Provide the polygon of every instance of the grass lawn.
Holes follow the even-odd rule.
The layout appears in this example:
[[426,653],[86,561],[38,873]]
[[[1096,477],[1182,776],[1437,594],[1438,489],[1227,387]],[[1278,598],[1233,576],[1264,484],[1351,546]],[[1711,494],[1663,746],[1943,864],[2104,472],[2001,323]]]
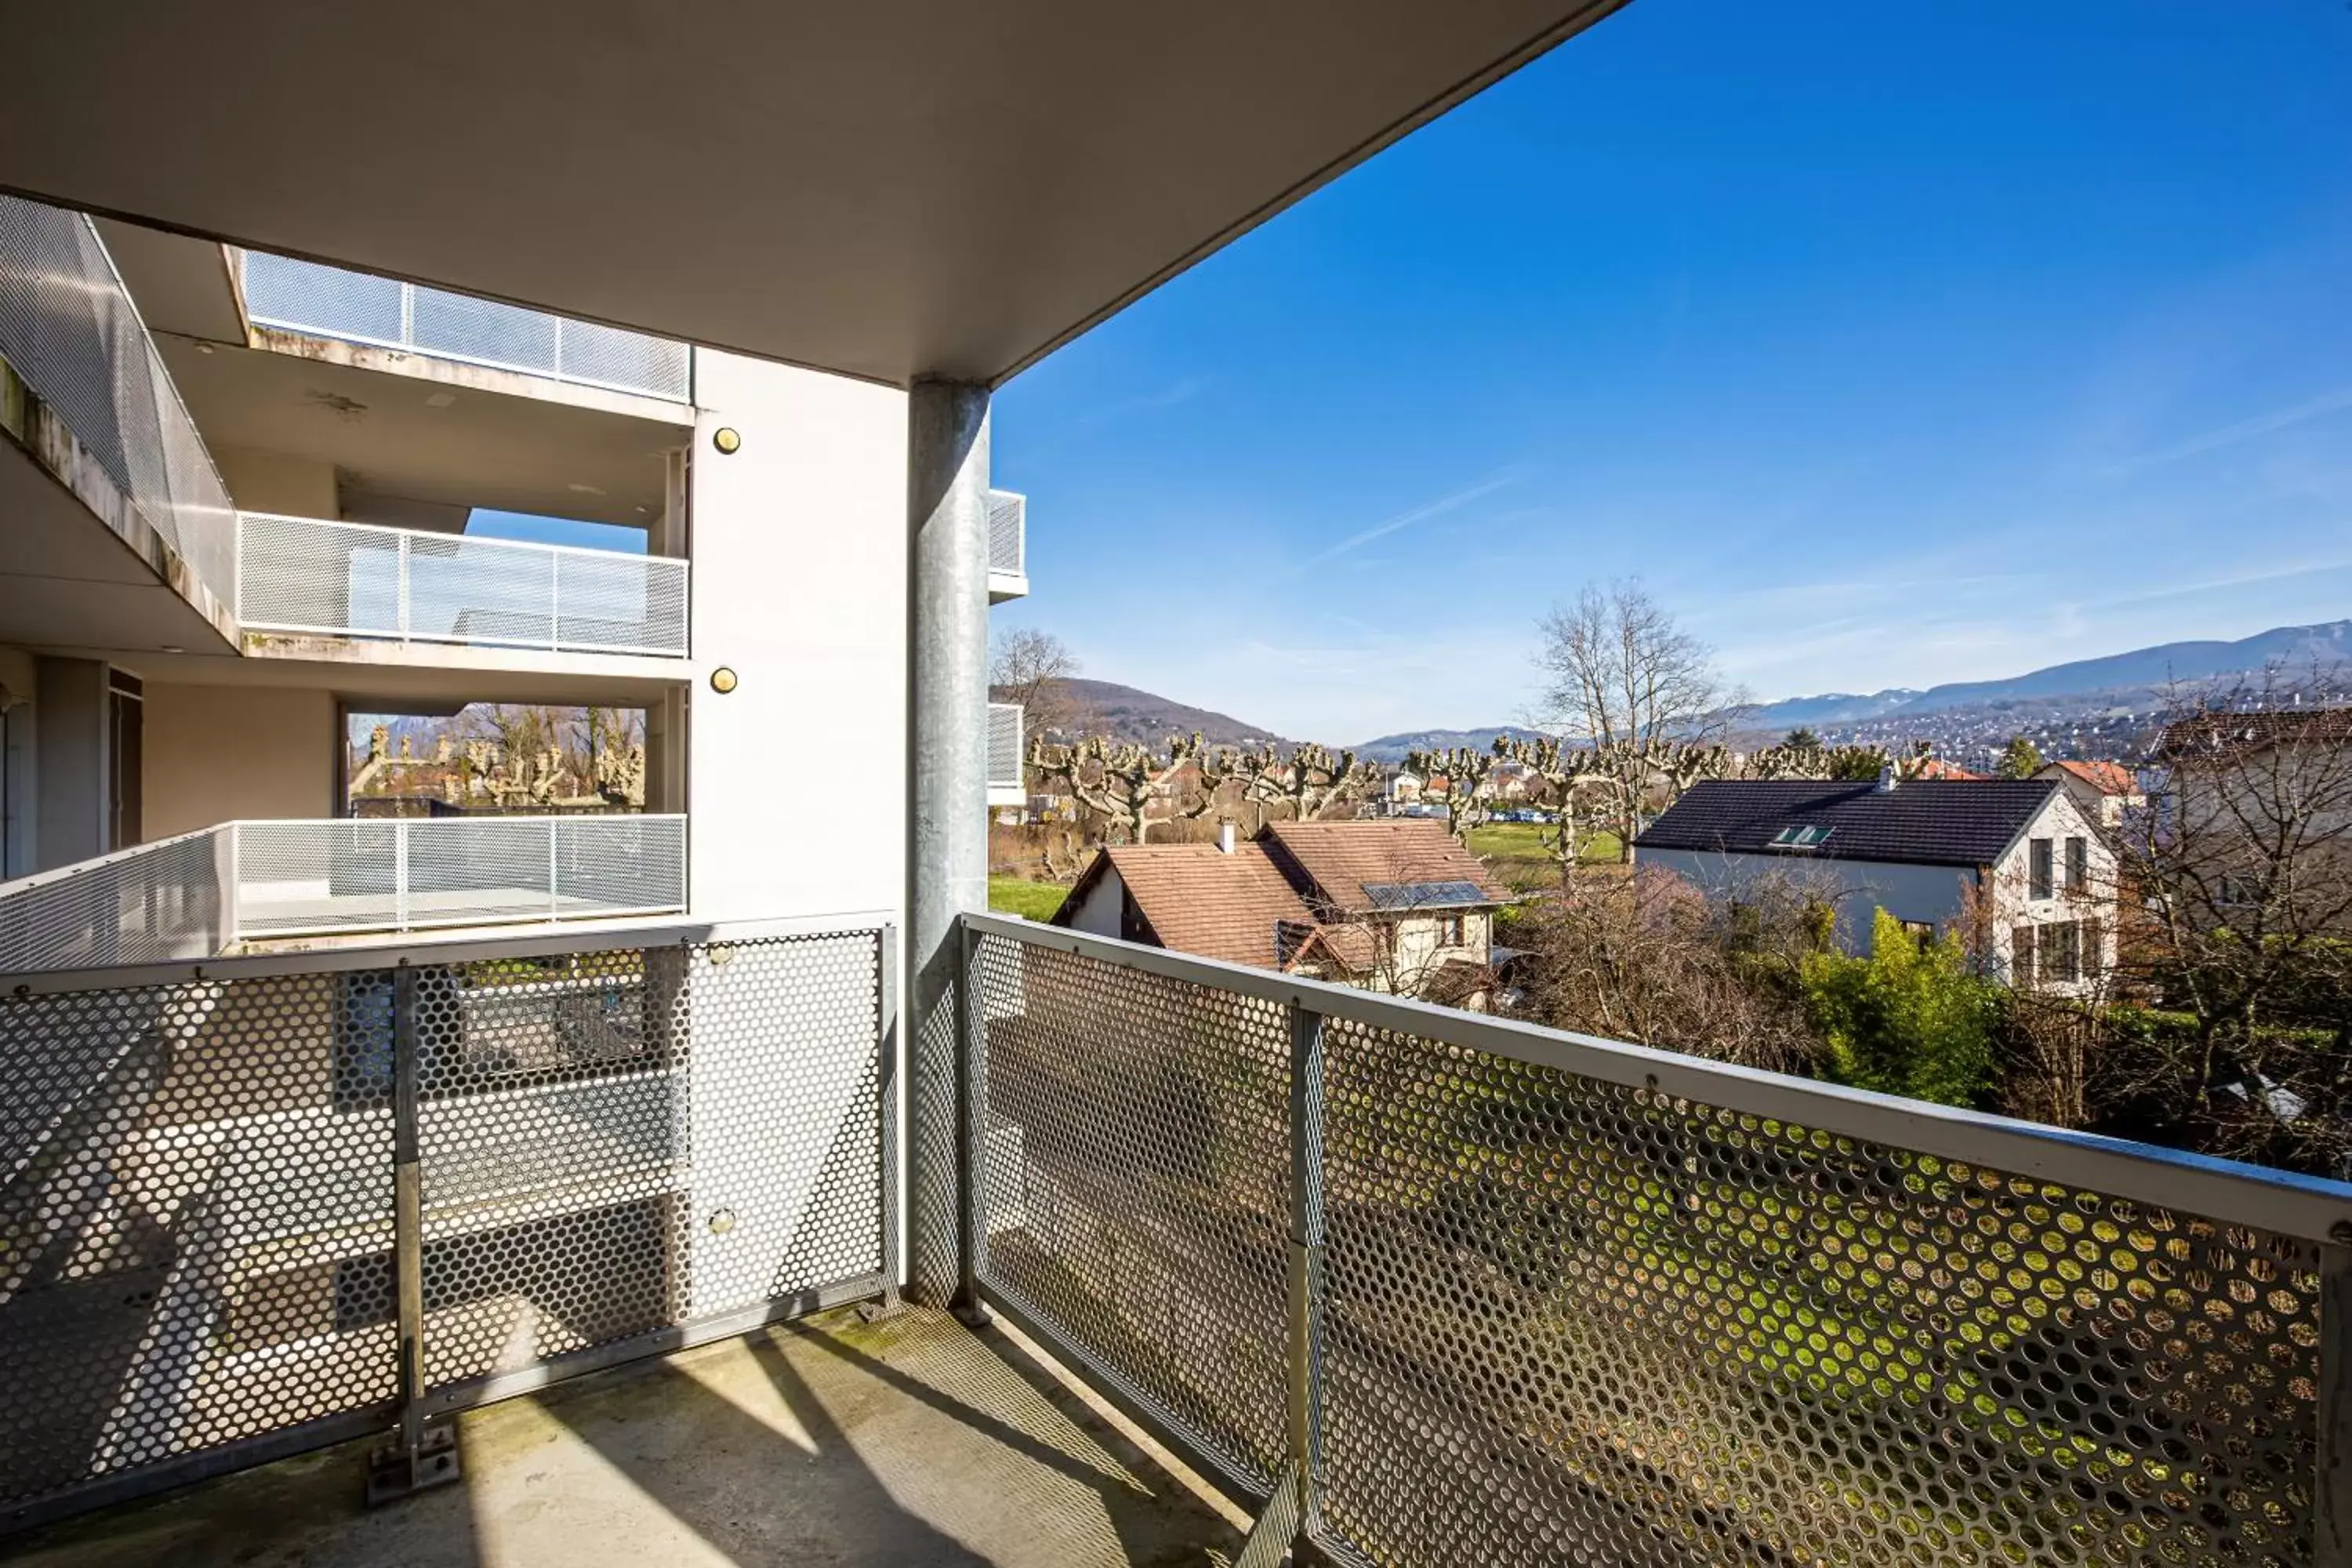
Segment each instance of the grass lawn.
[[[1488,860],[1497,877],[1509,886],[1522,888],[1557,883],[1557,866],[1543,839],[1551,830],[1548,825],[1526,823],[1488,823],[1472,827],[1467,837],[1470,849]],[[1614,863],[1621,858],[1618,837],[1606,831],[1586,834],[1580,843],[1580,860],[1587,865]]]
[[1069,889],[1058,882],[1029,880],[1013,877],[992,875],[989,879],[989,907],[992,911],[1016,915],[1040,921],[1049,920],[1061,905]]

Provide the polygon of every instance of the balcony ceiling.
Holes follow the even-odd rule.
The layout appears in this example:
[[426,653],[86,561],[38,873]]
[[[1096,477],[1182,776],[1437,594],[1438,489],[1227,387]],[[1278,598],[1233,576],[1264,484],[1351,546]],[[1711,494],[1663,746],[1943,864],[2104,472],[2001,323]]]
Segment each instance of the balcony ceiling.
[[0,139],[0,185],[70,205],[898,384],[925,374],[999,381],[1456,101],[1621,5],[1624,0],[1300,0],[1151,6],[1087,0],[839,0],[805,4],[581,0],[555,8],[476,0],[419,0],[401,7],[320,5],[313,0],[120,1],[23,8],[8,24],[11,123],[38,132]]
[[665,454],[691,439],[685,427],[595,405],[653,405],[651,401],[582,391],[572,401],[513,395],[494,388],[526,379],[405,355],[413,374],[396,374],[314,358],[161,334],[157,340],[170,372],[206,443],[217,448],[241,448],[323,461],[335,467],[342,490],[452,508],[487,507],[644,528],[658,519],[664,504]]
[[43,649],[93,644],[136,652],[174,647],[224,655],[222,662],[234,662],[224,637],[85,505],[12,440],[0,442],[0,643]]

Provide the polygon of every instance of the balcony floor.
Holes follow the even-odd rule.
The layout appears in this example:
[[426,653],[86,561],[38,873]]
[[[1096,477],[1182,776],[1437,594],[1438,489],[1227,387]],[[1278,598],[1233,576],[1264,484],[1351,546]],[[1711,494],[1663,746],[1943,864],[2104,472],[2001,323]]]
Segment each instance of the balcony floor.
[[131,1562],[350,1568],[570,1568],[824,1564],[831,1568],[1005,1565],[1230,1564],[1242,1536],[1233,1523],[998,1329],[975,1336],[944,1313],[916,1310],[875,1326],[845,1310],[633,1365],[467,1414],[459,1424],[464,1480],[373,1511],[360,1506],[367,1444],[354,1444],[217,1479],[0,1543],[0,1558],[50,1568]]

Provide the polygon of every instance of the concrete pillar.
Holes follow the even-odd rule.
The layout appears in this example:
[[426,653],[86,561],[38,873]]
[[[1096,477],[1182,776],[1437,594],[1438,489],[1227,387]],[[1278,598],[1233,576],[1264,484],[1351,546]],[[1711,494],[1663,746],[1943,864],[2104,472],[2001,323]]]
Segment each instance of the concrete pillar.
[[37,868],[45,870],[108,854],[110,767],[109,669],[104,661],[55,658],[38,658],[36,705]]
[[989,390],[977,384],[922,381],[912,387],[908,402],[908,744],[909,814],[907,901],[907,962],[915,1037],[922,1037],[934,1010],[949,996],[956,950],[951,938],[960,914],[986,909],[987,748]]

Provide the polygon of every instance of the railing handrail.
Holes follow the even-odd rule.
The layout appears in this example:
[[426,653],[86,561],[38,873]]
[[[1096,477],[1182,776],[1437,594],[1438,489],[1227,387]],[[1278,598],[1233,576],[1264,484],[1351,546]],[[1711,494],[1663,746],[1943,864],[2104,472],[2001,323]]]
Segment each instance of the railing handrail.
[[1780,1074],[1104,937],[1002,915],[969,912],[961,917],[967,929],[1160,976],[1201,984],[1375,1027],[1432,1039],[1587,1078],[1982,1168],[2051,1182],[2319,1242],[2331,1242],[2337,1226],[2352,1224],[2352,1184]]
[[520,824],[580,822],[687,822],[688,813],[608,812],[483,813],[442,816],[341,816],[280,818],[238,818],[218,826],[225,827],[312,827],[324,826],[394,826],[410,831],[487,824]]
[[312,517],[302,514],[241,510],[236,513],[240,528],[247,520],[282,521],[390,536],[458,542],[472,546],[507,547],[527,552],[570,554],[594,557],[604,561],[637,561],[670,564],[683,571],[689,565],[687,558],[589,546],[520,540]]
[[888,928],[897,917],[888,910],[856,910],[803,916],[715,921],[679,917],[614,926],[573,923],[558,930],[492,937],[467,933],[405,934],[395,940],[315,949],[228,955],[206,959],[101,966],[0,975],[7,992],[24,997],[197,983],[215,984],[300,973],[382,970],[408,963],[420,964],[534,958],[782,937],[849,933]]

